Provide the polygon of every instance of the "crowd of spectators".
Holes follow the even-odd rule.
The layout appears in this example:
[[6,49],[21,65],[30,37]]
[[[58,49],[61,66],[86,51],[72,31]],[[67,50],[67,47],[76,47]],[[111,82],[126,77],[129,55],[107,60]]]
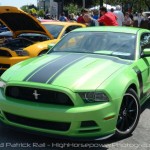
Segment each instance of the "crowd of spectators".
[[87,9],[86,8],[82,9],[80,14],[76,15],[72,13],[67,16],[66,17],[64,13],[62,13],[59,19],[61,21],[74,21],[80,23],[86,24],[88,26],[97,26],[101,25],[106,26],[129,26],[145,28],[150,29],[150,16],[148,17],[145,16],[141,13],[135,12],[137,13],[133,14],[130,12],[125,12],[123,13],[120,5],[117,5],[115,10],[114,8],[113,8],[109,10],[108,11],[106,7],[100,7],[100,9],[99,10],[95,9],[91,11]]

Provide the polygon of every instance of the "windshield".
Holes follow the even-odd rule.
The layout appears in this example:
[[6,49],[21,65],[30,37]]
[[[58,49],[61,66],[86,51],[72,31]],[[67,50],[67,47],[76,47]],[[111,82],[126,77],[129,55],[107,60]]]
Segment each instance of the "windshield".
[[62,30],[64,26],[60,25],[53,24],[55,25],[51,24],[43,24],[41,25],[45,26],[48,31],[53,35],[54,39],[58,39],[57,38]]
[[133,60],[135,56],[135,47],[136,35],[132,34],[112,32],[72,32],[67,35],[55,46],[48,52],[72,52],[85,53],[89,53],[105,55],[109,55],[118,57],[124,59],[128,59]]

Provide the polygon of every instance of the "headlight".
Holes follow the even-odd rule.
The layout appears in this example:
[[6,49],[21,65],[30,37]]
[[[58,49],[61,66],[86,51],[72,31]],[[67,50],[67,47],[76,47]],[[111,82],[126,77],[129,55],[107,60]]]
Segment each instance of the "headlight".
[[108,96],[104,93],[102,92],[82,92],[84,93],[79,93],[79,94],[83,100],[87,103],[94,102],[108,102],[109,100]]
[[16,52],[18,56],[29,56],[29,53],[26,51],[22,49],[19,49],[14,52]]
[[4,81],[0,81],[0,88],[5,88],[6,84]]

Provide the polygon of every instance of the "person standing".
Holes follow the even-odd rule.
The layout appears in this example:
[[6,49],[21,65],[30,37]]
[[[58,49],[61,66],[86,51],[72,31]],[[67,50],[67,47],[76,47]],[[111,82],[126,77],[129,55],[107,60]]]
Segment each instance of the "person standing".
[[98,21],[90,16],[89,14],[85,14],[83,17],[83,18],[85,22],[86,26],[99,26]]
[[128,12],[126,12],[125,15],[125,17],[123,25],[128,26],[132,26],[133,24],[133,22],[131,18],[130,17]]
[[121,12],[121,8],[119,4],[118,6],[117,4],[116,9],[113,13],[117,16],[117,21],[119,26],[122,26],[124,21],[124,15],[122,11]]
[[104,25],[107,26],[118,26],[117,17],[114,13],[110,12],[107,12],[107,8],[105,7],[100,7],[100,14],[101,16],[98,20],[99,23]]
[[84,21],[83,17],[85,14],[89,14],[89,10],[85,8],[81,10],[81,14],[77,19],[78,24],[79,23],[86,24],[85,19]]
[[110,11],[111,12],[113,13],[114,12],[114,8],[111,8]]
[[99,13],[98,9],[94,9],[93,12],[92,18],[93,18],[97,20],[99,17]]
[[60,15],[59,21],[67,22],[68,21],[67,17],[66,17],[64,12],[62,12],[61,17]]

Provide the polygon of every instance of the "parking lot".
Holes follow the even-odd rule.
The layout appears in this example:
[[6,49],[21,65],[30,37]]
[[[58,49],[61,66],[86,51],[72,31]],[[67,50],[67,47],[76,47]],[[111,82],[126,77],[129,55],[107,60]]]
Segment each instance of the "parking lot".
[[108,139],[110,140],[100,141],[85,141],[87,142],[72,141],[56,139],[51,137],[48,137],[26,133],[20,131],[16,131],[5,127],[1,125],[0,126],[0,148],[2,148],[5,150],[13,149],[18,150],[22,149],[22,150],[26,149],[31,150],[37,150],[42,149],[46,150],[51,149],[49,150],[66,149],[95,149],[100,150],[98,149],[105,150],[126,150],[124,149],[132,150],[136,149],[137,150],[149,150],[150,148],[150,135],[149,137],[150,129],[150,122],[149,118],[150,110],[150,101],[147,101],[142,108],[142,111],[139,123],[136,129],[131,136],[125,139],[120,140]]

